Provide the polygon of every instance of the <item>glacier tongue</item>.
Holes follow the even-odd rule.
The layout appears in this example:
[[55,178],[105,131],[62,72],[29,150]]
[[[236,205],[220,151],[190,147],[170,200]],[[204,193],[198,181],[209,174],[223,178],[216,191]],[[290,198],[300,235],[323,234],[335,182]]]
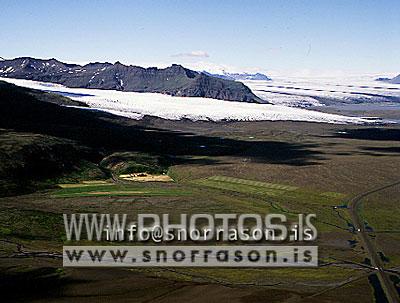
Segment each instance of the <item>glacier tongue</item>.
[[134,119],[141,119],[144,115],[154,116],[166,119],[175,120],[179,120],[184,118],[194,120],[207,120],[218,121],[225,120],[248,121],[299,121],[329,123],[342,124],[351,123],[358,124],[375,122],[368,119],[331,114],[315,111],[278,105],[249,103],[226,101],[214,99],[193,97],[177,97],[155,93],[148,93],[126,92],[108,90],[68,88],[61,85],[20,79],[0,78],[1,80],[21,86],[36,89],[48,91],[52,91],[59,94],[67,94],[72,99],[85,103],[91,108]]

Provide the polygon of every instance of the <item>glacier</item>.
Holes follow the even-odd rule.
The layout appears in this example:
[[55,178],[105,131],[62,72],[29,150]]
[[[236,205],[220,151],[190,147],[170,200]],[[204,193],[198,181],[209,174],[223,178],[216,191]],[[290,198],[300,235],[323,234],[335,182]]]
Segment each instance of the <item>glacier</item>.
[[76,88],[68,88],[58,84],[28,80],[7,78],[0,78],[0,80],[8,82],[20,86],[65,95],[73,99],[84,103],[88,105],[90,109],[98,110],[133,119],[141,119],[145,116],[153,116],[165,119],[175,120],[188,119],[195,121],[296,121],[342,124],[352,123],[357,124],[380,122],[369,119],[324,113],[312,110],[279,105],[249,103],[219,100],[215,99],[194,97],[179,97],[155,93],[124,92],[111,90],[88,89]]
[[273,104],[295,107],[300,107],[323,106],[331,104],[342,104],[342,105],[358,103],[395,103],[400,104],[400,85],[376,81],[375,79],[384,75],[380,74],[372,74],[356,75],[308,76],[274,76],[271,81],[241,81],[246,85],[259,97]]

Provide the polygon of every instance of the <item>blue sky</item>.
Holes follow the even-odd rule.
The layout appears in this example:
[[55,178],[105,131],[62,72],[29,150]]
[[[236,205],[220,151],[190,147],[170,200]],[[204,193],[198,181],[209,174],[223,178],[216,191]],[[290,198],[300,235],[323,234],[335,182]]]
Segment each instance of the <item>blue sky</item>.
[[53,57],[74,62],[103,61],[127,63],[141,65],[161,65],[176,62],[192,66],[225,66],[240,69],[267,70],[345,70],[361,72],[400,72],[400,0],[372,1],[339,0],[335,1],[250,1],[166,1],[16,1],[0,0],[0,56],[7,58],[30,56],[46,58]]

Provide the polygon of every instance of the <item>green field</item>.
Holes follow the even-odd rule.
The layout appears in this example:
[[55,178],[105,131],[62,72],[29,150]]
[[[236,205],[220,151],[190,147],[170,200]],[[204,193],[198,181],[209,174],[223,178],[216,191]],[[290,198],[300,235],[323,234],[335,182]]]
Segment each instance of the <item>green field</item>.
[[333,206],[344,204],[344,194],[333,192],[319,192],[297,187],[280,184],[256,181],[252,180],[235,178],[224,176],[211,176],[211,177],[195,180],[189,183],[199,186],[209,188],[227,195],[231,192],[239,193],[243,195],[252,196],[255,198],[265,200],[264,212],[268,208],[269,211],[277,213],[283,213],[291,217],[300,213],[316,213],[318,218],[322,222],[320,227],[325,230],[330,230],[338,228],[344,229],[348,228],[346,221],[348,218],[347,212],[341,211],[345,219],[341,219],[337,214],[338,210],[334,210]]
[[84,197],[103,196],[184,196],[191,195],[191,192],[177,187],[171,188],[167,188],[152,186],[144,186],[139,183],[131,184],[122,184],[110,183],[108,184],[74,184],[73,186],[67,187],[62,188],[54,192],[52,196],[56,198]]
[[276,196],[284,194],[289,191],[292,191],[298,189],[295,187],[278,184],[269,183],[243,179],[229,177],[223,176],[213,176],[211,177],[192,181],[193,184],[210,187],[221,190],[227,190],[234,191],[246,194],[256,194],[270,196]]

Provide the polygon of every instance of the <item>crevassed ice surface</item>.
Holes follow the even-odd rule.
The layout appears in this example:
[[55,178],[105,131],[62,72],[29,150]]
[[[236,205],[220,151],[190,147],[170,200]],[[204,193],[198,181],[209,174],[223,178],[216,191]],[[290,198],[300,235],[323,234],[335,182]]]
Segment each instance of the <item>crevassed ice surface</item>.
[[36,89],[53,92],[65,95],[75,100],[80,101],[86,104],[91,108],[134,119],[141,119],[146,115],[158,117],[166,119],[177,120],[185,118],[193,120],[209,120],[213,121],[230,120],[246,121],[267,120],[273,121],[282,120],[315,122],[334,123],[338,124],[351,123],[363,123],[372,121],[367,119],[324,113],[298,108],[277,105],[248,103],[218,100],[208,98],[186,97],[176,97],[162,94],[154,93],[120,92],[122,91],[92,89],[68,88],[57,84],[18,79],[0,78],[1,80],[21,86]]
[[383,76],[380,74],[372,74],[368,75],[353,75],[331,76],[305,76],[301,77],[295,76],[275,76],[272,81],[241,81],[245,84],[257,95],[273,104],[297,107],[319,106],[323,106],[323,99],[327,99],[332,102],[337,103],[352,103],[365,102],[369,103],[388,102],[400,102],[400,85],[374,80]]

